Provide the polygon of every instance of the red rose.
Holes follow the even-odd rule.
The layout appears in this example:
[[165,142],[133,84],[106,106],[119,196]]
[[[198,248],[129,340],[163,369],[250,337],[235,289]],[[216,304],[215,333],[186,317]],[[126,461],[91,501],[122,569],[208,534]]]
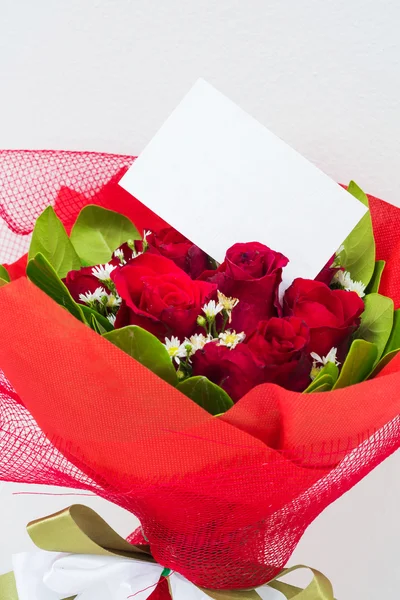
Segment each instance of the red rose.
[[80,294],[84,294],[88,292],[94,293],[96,289],[103,286],[102,282],[92,274],[93,267],[85,267],[77,271],[70,271],[64,280],[64,282],[74,300],[79,303],[86,304],[80,300]]
[[344,355],[347,351],[352,333],[356,330],[360,322],[360,317],[364,309],[364,304],[361,298],[354,292],[349,292],[342,290],[331,290],[325,283],[298,278],[292,284],[285,292],[283,303],[283,310],[285,315],[298,317],[304,320],[310,329],[310,336],[309,351],[315,352],[321,356],[326,356],[332,347],[337,347],[339,360],[343,360]]
[[249,347],[241,343],[232,349],[214,342],[208,342],[201,351],[200,349],[192,356],[193,376],[204,376],[214,383],[224,389],[234,402],[236,402],[256,385],[262,382],[262,367],[256,363],[256,360]]
[[247,344],[261,364],[265,367],[263,382],[272,382],[294,391],[301,391],[305,389],[310,381],[311,360],[307,351],[310,336],[309,329],[302,319],[296,317],[278,318],[274,317],[267,321],[262,321],[249,339]]
[[196,321],[203,305],[215,294],[216,285],[201,281],[194,281],[172,261],[164,257],[146,252],[119,269],[113,271],[112,276],[117,290],[123,301],[120,309],[117,314],[115,326],[117,328],[131,324],[140,326],[162,339],[166,336],[175,335],[181,338],[192,335],[196,329]]
[[209,266],[209,262],[208,255],[172,227],[168,227],[150,235],[148,239],[149,244],[155,248],[161,255],[170,259],[179,267],[194,279],[201,275]]
[[232,246],[227,252],[225,260],[216,271],[209,271],[203,274],[200,278],[216,283],[219,290],[227,296],[238,298],[240,302],[232,313],[231,327],[237,331],[245,331],[248,335],[255,329],[259,321],[267,319],[279,313],[278,290],[282,277],[282,270],[289,260],[281,254],[270,249],[266,246],[257,242],[249,243],[239,243]]

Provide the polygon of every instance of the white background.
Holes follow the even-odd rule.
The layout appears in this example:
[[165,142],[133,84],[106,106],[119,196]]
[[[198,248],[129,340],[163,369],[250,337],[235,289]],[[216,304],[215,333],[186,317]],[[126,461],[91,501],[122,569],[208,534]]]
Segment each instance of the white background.
[[[139,153],[194,81],[201,75],[339,182],[354,178],[365,190],[400,205],[400,130],[399,107],[400,79],[400,2],[394,0],[136,0],[0,0],[0,148],[54,148],[100,150],[133,154]],[[309,528],[292,561],[308,563],[325,571],[334,580],[337,600],[397,600],[400,583],[398,560],[400,482],[398,453],[329,509]],[[94,502],[123,534],[133,528],[132,518],[91,498],[11,495],[22,488],[4,485],[0,490],[0,570],[8,568],[7,556],[28,544],[22,533],[26,521],[75,501]]]

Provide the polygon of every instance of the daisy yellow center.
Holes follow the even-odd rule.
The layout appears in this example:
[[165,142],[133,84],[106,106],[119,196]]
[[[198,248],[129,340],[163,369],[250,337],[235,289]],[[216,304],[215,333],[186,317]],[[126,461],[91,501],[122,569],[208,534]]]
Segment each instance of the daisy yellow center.
[[179,346],[170,346],[167,350],[170,357],[174,357],[179,351],[180,350]]
[[224,341],[226,345],[235,344],[235,343],[237,340],[237,334],[235,333],[230,333],[225,336]]

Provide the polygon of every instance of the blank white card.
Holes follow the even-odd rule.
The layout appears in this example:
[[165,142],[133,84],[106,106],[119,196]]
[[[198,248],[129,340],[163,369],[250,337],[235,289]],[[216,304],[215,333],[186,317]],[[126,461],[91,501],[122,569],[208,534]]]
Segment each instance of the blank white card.
[[258,241],[284,254],[290,261],[284,272],[285,288],[295,277],[314,278],[365,213],[366,207],[298,153],[206,82],[200,79],[184,98],[121,180],[121,186],[219,262],[223,261],[227,249],[236,242]]

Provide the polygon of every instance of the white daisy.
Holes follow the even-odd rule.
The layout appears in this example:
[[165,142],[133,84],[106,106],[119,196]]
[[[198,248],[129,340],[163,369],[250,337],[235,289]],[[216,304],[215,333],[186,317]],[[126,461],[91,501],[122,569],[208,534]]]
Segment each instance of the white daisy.
[[334,365],[339,366],[340,364],[336,357],[337,352],[337,348],[333,347],[326,356],[322,357],[314,352],[309,353],[313,359],[312,367],[310,373],[310,377],[313,381],[318,375],[321,370],[326,364],[331,363],[336,364]]
[[107,294],[103,287],[98,287],[93,293],[89,292],[89,291],[83,294],[79,294],[79,299],[86,304],[90,304],[96,302],[102,302],[102,298],[107,295]]
[[203,349],[205,345],[213,339],[210,335],[205,336],[204,334],[193,334],[190,338],[186,338],[184,342],[185,347],[190,349],[190,357],[198,350]]
[[238,333],[233,330],[227,330],[227,331],[219,334],[219,344],[228,347],[232,349],[236,347],[240,343],[244,340],[246,336],[244,332]]
[[114,326],[116,321],[116,315],[112,314],[111,314],[107,316],[108,321]]
[[187,356],[187,350],[185,344],[181,344],[179,338],[175,336],[170,337],[172,338],[165,338],[165,343],[164,345],[170,357],[178,364],[180,363],[180,358],[183,358]]
[[229,323],[231,323],[232,317],[232,310],[236,307],[239,302],[239,299],[235,298],[228,297],[218,290],[217,292],[218,296],[218,301],[220,305],[222,305],[223,308],[226,312],[229,318]]
[[309,353],[313,359],[314,363],[314,366],[320,364],[323,366],[330,362],[336,365],[337,366],[341,365],[340,364],[336,357],[337,355],[337,348],[333,347],[331,349],[326,356],[321,357],[321,356],[314,352]]
[[362,299],[365,295],[365,290],[366,286],[360,281],[356,281],[352,283],[352,285],[347,288],[347,291],[352,291],[356,293]]
[[340,270],[335,274],[334,278],[334,282],[337,283],[344,288],[345,287],[346,287],[349,282],[350,279],[351,281],[350,275],[349,273],[345,271]]
[[110,308],[119,307],[121,304],[121,297],[117,295],[112,294],[112,293],[107,295],[107,301],[106,306]]
[[112,271],[117,267],[115,265],[107,264],[103,265],[99,265],[95,267],[92,268],[92,274],[100,280],[103,281],[108,281],[111,279],[111,275]]
[[346,291],[353,291],[357,293],[362,298],[365,294],[365,290],[366,286],[360,281],[353,281],[349,272],[340,270],[334,275],[333,281],[337,283]]
[[216,300],[211,300],[202,307],[202,310],[205,314],[207,319],[212,320],[214,320],[217,315],[218,314],[223,310],[223,306],[215,301]]
[[123,250],[122,249],[118,249],[114,251],[114,257],[118,259],[122,265],[126,264],[126,263]]

